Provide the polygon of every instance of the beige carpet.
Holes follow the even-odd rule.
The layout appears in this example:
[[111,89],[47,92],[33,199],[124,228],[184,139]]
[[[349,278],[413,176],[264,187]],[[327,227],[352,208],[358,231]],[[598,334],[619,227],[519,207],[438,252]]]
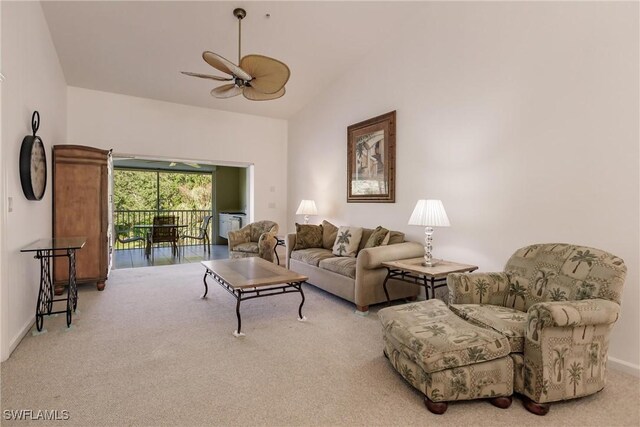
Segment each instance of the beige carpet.
[[[424,408],[421,397],[396,374],[383,356],[379,321],[374,309],[368,317],[353,315],[354,306],[307,285],[304,313],[309,319],[306,323],[296,321],[299,294],[291,294],[247,301],[243,305],[243,330],[248,336],[238,339],[231,335],[236,326],[235,300],[220,287],[211,283],[208,300],[201,300],[203,268],[198,264],[114,270],[105,291],[99,294],[92,286],[80,289],[79,315],[67,332],[63,316],[45,319],[46,334],[26,337],[1,369],[1,409],[69,410],[70,420],[56,425],[268,425],[272,426],[291,425],[422,425],[547,425],[606,426],[639,425],[639,379],[610,370],[608,388],[595,396],[553,405],[547,417],[537,417],[525,411],[517,399],[509,409],[501,410],[483,401],[453,403],[445,415],[435,416]],[[26,425],[21,423],[2,420],[2,425]],[[48,425],[42,421],[33,421],[34,425]]]

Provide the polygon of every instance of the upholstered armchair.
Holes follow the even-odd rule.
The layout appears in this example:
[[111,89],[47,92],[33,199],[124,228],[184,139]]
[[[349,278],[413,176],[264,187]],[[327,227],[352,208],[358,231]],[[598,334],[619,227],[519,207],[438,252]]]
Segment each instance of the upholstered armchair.
[[522,395],[525,407],[531,412],[541,415],[548,413],[549,403],[589,395],[601,390],[605,384],[607,356],[610,332],[619,315],[621,295],[627,269],[621,258],[597,249],[566,244],[536,244],[517,250],[507,262],[504,273],[488,273],[450,274],[447,279],[450,309],[469,322],[499,332],[508,338],[514,363],[514,391]]
[[279,230],[278,224],[272,221],[265,220],[251,223],[238,230],[228,232],[229,258],[259,257],[269,261],[273,262],[274,258],[274,250],[276,243],[276,236]]

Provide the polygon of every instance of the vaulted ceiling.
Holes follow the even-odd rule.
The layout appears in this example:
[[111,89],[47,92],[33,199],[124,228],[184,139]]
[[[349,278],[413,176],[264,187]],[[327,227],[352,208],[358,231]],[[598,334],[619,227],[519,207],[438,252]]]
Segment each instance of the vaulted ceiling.
[[[280,118],[289,118],[308,103],[361,58],[389,36],[411,10],[411,3],[377,2],[246,2],[123,1],[45,1],[43,7],[50,30],[68,85],[215,109]],[[246,100],[241,96],[224,100],[215,99],[208,92],[220,83],[181,75],[181,70],[213,74],[217,72],[201,59],[202,51],[210,50],[236,62],[238,53],[238,23],[232,12],[235,7],[245,7],[248,16],[242,21],[242,54],[257,53],[281,60],[290,66],[291,76],[285,96],[277,100],[258,102]]]

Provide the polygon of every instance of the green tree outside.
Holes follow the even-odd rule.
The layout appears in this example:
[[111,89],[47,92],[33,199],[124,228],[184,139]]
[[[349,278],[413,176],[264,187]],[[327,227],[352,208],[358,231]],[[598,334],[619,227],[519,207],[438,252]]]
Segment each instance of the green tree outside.
[[114,169],[114,210],[157,210],[158,186],[159,180],[159,204],[160,210],[199,210],[212,209],[212,174],[206,174],[163,172]]

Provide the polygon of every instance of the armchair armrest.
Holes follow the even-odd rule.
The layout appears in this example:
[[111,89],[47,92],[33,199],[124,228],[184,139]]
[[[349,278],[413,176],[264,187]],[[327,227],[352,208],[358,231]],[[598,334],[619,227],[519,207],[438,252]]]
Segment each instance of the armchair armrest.
[[620,306],[616,303],[608,300],[600,299],[586,299],[588,300],[543,302],[532,305],[528,310],[528,324],[535,323],[539,329],[547,327],[571,327],[593,325],[608,325],[616,322],[619,316]]
[[394,261],[402,259],[415,258],[424,255],[424,248],[422,245],[415,242],[404,242],[396,244],[374,247],[360,250],[357,256],[357,269],[372,269],[381,268],[381,262]]
[[260,235],[258,243],[258,253],[260,257],[268,261],[274,261],[274,250],[276,243],[275,232],[265,232]]
[[498,273],[452,273],[447,276],[447,284],[449,295],[449,304],[488,304],[504,306],[509,288],[509,280],[506,273],[500,272]]
[[250,225],[246,225],[238,230],[233,230],[228,232],[228,246],[231,251],[237,245],[242,243],[246,243],[250,242]]
[[296,233],[290,233],[285,236],[285,264],[286,268],[289,268],[289,261],[291,253],[292,252],[295,245],[296,239]]

